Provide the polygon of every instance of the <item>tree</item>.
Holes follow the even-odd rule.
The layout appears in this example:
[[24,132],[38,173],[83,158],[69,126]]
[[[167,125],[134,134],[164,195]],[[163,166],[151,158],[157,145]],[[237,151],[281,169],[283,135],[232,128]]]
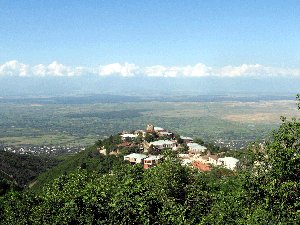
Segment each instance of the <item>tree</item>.
[[[294,118],[289,122],[285,117],[281,117],[282,123],[278,130],[273,130],[271,137],[265,142],[264,146],[260,146],[259,143],[254,143],[249,149],[252,155],[252,161],[253,169],[252,174],[246,175],[245,183],[244,186],[247,191],[247,194],[251,202],[260,202],[260,209],[272,209],[272,214],[270,216],[273,222],[294,222],[300,219],[299,211],[300,209],[300,193],[299,189],[300,183],[300,121]],[[297,98],[299,101],[299,94]]]
[[200,145],[204,145],[204,141],[203,140],[199,138],[195,138],[194,141],[194,143],[198,143]]
[[147,133],[146,132],[144,139],[145,141],[149,143],[153,141],[154,139],[153,135],[151,135]]
[[183,148],[181,148],[177,151],[182,154],[188,154],[189,147],[188,147],[186,143],[182,143],[181,146]]
[[160,154],[160,150],[155,146],[151,145],[150,146],[148,150],[148,153],[152,155],[156,155]]
[[99,140],[95,142],[95,145],[98,147],[102,147],[103,145],[101,140],[99,138]]
[[140,136],[136,137],[134,140],[134,144],[141,144],[143,142],[143,138]]
[[125,140],[127,142],[132,142],[132,139],[130,137],[126,137]]
[[184,142],[184,140],[183,139],[179,137],[180,138],[176,139],[178,144],[183,144]]

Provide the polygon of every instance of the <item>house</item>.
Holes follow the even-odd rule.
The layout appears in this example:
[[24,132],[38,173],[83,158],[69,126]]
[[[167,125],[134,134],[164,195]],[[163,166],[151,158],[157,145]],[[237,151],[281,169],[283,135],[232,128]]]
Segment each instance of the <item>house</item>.
[[198,162],[199,161],[206,164],[209,163],[209,155],[205,155],[203,156],[199,156]]
[[195,161],[191,163],[191,166],[194,168],[196,168],[202,171],[210,171],[211,169],[212,168],[203,163],[199,161]]
[[176,147],[176,143],[172,141],[168,140],[160,140],[158,141],[150,142],[149,146],[153,145],[154,146],[158,148],[159,149],[167,148],[171,148]]
[[183,158],[181,162],[181,165],[185,166],[183,165],[189,166],[191,162],[192,163],[194,160],[195,159],[187,158]]
[[167,131],[163,128],[159,127],[154,127],[154,131],[157,132],[162,132]]
[[163,132],[158,132],[158,136],[161,136],[159,137],[163,136],[167,136],[172,138],[173,137],[173,133],[165,131],[161,131]]
[[191,158],[191,155],[189,154],[178,154],[178,157],[183,159],[187,159]]
[[204,146],[200,145],[197,143],[187,143],[187,145],[189,148],[188,152],[191,154],[200,154],[206,151],[208,149]]
[[104,145],[103,147],[99,148],[96,149],[99,150],[99,153],[105,155],[106,155],[106,152],[107,154],[105,147],[104,149]]
[[237,164],[239,161],[239,160],[233,157],[226,157],[224,158],[220,158],[218,159],[219,165],[223,165],[224,167],[228,169],[233,170],[235,169]]
[[144,159],[144,169],[148,169],[148,168],[156,166],[157,164],[163,160],[163,156],[151,156],[149,157]]
[[218,161],[219,157],[216,155],[209,155],[208,158],[208,163],[209,163],[216,166],[217,165],[219,165]]
[[136,137],[136,135],[134,134],[124,134],[120,135],[122,138],[122,140],[131,139],[129,140],[134,140]]
[[135,153],[132,153],[132,154],[124,156],[124,160],[128,160],[130,162],[134,164],[143,163],[145,158],[147,158],[147,155]]
[[144,137],[147,135],[145,134],[153,135],[153,131],[151,130],[146,130],[142,132],[142,136]]
[[181,136],[180,137],[185,143],[189,143],[193,142],[193,138]]

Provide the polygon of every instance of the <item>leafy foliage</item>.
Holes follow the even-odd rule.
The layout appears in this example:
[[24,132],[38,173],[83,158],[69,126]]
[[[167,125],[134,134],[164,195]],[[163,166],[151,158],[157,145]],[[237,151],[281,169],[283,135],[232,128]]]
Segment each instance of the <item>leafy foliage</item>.
[[90,173],[97,173],[101,174],[108,173],[112,170],[114,166],[117,166],[124,163],[123,158],[120,156],[110,155],[106,155],[100,154],[98,148],[94,145],[84,151],[80,152],[75,155],[71,156],[59,165],[44,173],[37,178],[36,184],[29,190],[33,192],[37,192],[41,191],[44,185],[50,182],[54,179],[65,174],[76,171],[78,167],[84,169]]
[[35,156],[15,154],[10,152],[0,151],[0,177],[1,183],[0,181],[1,187],[3,184],[2,190],[7,189],[7,185],[14,188],[19,190],[24,188],[29,182],[33,180],[41,174],[54,167],[58,165],[62,161],[55,158],[49,157],[40,156],[40,157]]
[[[300,191],[299,193],[300,177],[300,123],[295,118],[289,121],[282,117],[282,124],[278,130],[273,131],[272,136],[265,144],[262,148],[257,143],[251,148],[253,152],[252,154],[253,170],[254,176],[248,176],[244,184],[248,191],[251,201],[260,202],[264,206],[264,210],[271,207],[274,214],[270,215],[270,220],[277,222],[283,222],[282,219],[293,218],[299,218],[300,203],[299,201]],[[277,217],[273,218],[274,215]]]

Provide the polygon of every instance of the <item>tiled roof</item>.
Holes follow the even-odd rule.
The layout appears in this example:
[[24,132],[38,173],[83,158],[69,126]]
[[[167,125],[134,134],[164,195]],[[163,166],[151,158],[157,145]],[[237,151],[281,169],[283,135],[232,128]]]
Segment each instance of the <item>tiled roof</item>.
[[193,168],[201,169],[199,170],[205,171],[209,171],[212,169],[210,167],[206,165],[199,161],[195,161],[190,164],[194,167]]

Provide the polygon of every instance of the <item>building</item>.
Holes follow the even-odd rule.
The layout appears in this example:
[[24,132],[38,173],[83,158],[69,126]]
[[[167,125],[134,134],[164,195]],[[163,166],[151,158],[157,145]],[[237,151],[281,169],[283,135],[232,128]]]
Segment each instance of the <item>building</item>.
[[134,134],[124,134],[120,135],[122,138],[122,140],[131,139],[129,140],[134,140],[136,137],[136,135]]
[[167,131],[163,128],[159,127],[154,127],[154,131],[157,132],[162,132]]
[[124,156],[124,160],[126,160],[132,163],[133,164],[144,163],[144,159],[147,158],[147,155],[135,153],[132,153],[132,154]]
[[220,158],[218,159],[219,165],[223,165],[224,167],[228,169],[233,170],[236,168],[237,164],[239,161],[239,160],[233,157],[226,157],[224,158]]
[[207,163],[211,164],[216,166],[219,165],[218,159],[220,158],[216,155],[209,155],[208,158],[208,162]]
[[188,152],[191,154],[200,154],[206,151],[208,149],[204,146],[200,145],[197,143],[187,143],[187,145],[189,148]]
[[158,136],[161,136],[159,137],[163,136],[167,136],[173,138],[173,133],[165,131],[161,131],[163,132],[158,132]]
[[195,161],[191,163],[191,166],[194,168],[198,169],[202,171],[210,171],[211,169],[209,166],[199,161]]
[[180,137],[185,143],[189,143],[193,142],[193,138],[181,136]]
[[154,125],[147,125],[147,126],[146,130],[149,131],[154,131]]
[[159,149],[167,148],[171,148],[176,147],[176,143],[172,141],[168,140],[160,140],[158,141],[150,142],[149,146],[153,145],[154,146],[158,148]]
[[151,156],[149,157],[144,159],[144,169],[147,169],[155,166],[160,162],[162,162],[163,158],[163,156]]

